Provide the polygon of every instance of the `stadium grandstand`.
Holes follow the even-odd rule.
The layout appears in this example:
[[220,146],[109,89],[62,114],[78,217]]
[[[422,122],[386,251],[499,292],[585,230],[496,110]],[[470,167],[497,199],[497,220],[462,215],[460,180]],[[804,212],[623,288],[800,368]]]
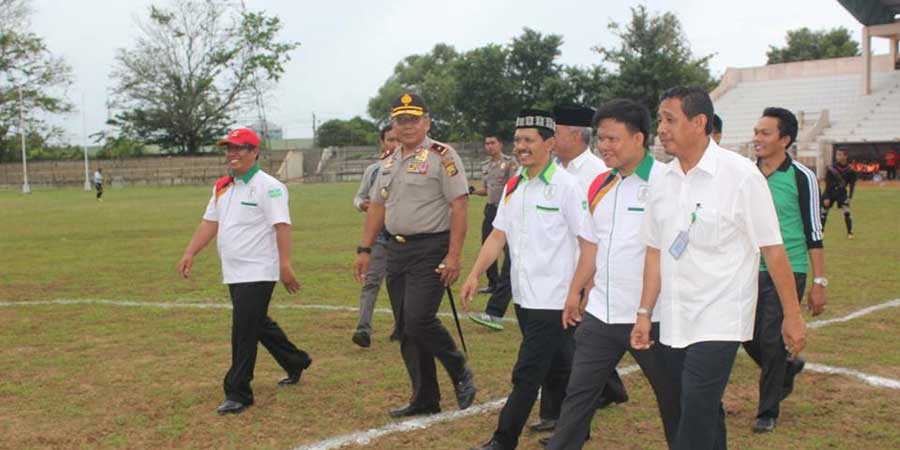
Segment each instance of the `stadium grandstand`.
[[[840,0],[841,4],[862,24],[862,56],[788,63],[746,68],[729,68],[712,94],[716,111],[725,122],[722,145],[747,156],[751,153],[752,130],[764,108],[768,106],[783,106],[795,112],[800,122],[800,131],[796,145],[796,156],[822,176],[825,166],[831,163],[835,149],[848,149],[850,161],[884,166],[884,155],[890,150],[900,153],[900,61],[898,57],[898,41],[900,37],[900,0]],[[889,39],[889,54],[872,55],[870,50],[873,38]]]

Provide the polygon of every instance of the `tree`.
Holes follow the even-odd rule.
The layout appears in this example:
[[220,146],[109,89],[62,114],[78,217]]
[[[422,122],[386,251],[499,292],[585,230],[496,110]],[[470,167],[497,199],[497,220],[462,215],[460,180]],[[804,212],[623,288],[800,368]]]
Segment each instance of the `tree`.
[[520,107],[534,107],[551,108],[558,100],[548,96],[546,91],[547,83],[560,79],[561,66],[554,61],[561,55],[562,36],[553,34],[545,36],[540,33],[526,27],[522,35],[513,39],[509,47],[508,74],[515,86],[514,91]]
[[113,74],[116,85],[114,90],[116,107],[121,111],[116,117],[118,121],[128,123],[143,142],[184,153],[196,153],[202,145],[211,143],[223,134],[234,110],[260,93],[263,83],[278,80],[285,70],[283,66],[290,58],[288,54],[300,44],[292,42],[280,42],[276,38],[282,26],[278,17],[268,17],[264,13],[240,12],[233,7],[208,0],[174,0],[169,8],[151,6],[148,20],[139,23],[141,35],[132,49],[119,49]]
[[767,64],[774,64],[798,61],[857,56],[860,55],[859,43],[854,40],[846,28],[840,27],[829,30],[812,31],[808,28],[804,27],[794,30],[788,30],[786,37],[787,46],[779,48],[770,45],[767,55],[768,59]]
[[319,147],[344,146],[359,146],[372,145],[377,143],[379,138],[379,127],[374,123],[358,116],[346,121],[335,119],[327,121],[320,126],[317,131],[316,141]]
[[682,30],[680,22],[673,13],[651,14],[644,5],[631,8],[632,15],[631,20],[624,28],[617,23],[611,22],[608,26],[621,41],[619,48],[594,47],[596,51],[601,54],[605,62],[613,67],[615,73],[609,79],[608,96],[629,98],[648,106],[655,121],[659,100],[664,91],[677,85],[691,85],[700,86],[712,90],[716,84],[709,71],[708,62],[713,55],[695,58],[690,49],[690,45]]
[[432,127],[430,135],[440,140],[450,140],[453,136],[451,130],[458,129],[459,115],[453,104],[453,95],[456,88],[455,79],[452,75],[453,65],[460,57],[459,53],[451,46],[444,44],[437,44],[431,51],[423,55],[412,55],[405,58],[395,66],[394,72],[382,86],[376,95],[368,102],[368,113],[380,126],[390,121],[390,104],[407,90],[422,96],[429,108],[432,119]]
[[[25,134],[38,136],[41,142],[61,131],[48,125],[41,119],[48,114],[59,114],[71,111],[72,105],[65,99],[63,90],[71,84],[71,69],[63,59],[52,55],[43,40],[28,30],[31,11],[28,0],[0,0],[0,161],[20,158],[18,138],[24,130]],[[30,129],[19,130],[19,89],[23,94],[25,117]],[[10,130],[15,130],[15,135],[10,135]]]
[[463,138],[476,139],[488,133],[496,133],[506,140],[512,137],[510,123],[514,122],[519,103],[515,95],[515,84],[508,76],[508,51],[500,45],[492,44],[467,52],[455,65],[452,73],[456,81],[456,88],[453,104],[459,113],[461,129],[457,131]]

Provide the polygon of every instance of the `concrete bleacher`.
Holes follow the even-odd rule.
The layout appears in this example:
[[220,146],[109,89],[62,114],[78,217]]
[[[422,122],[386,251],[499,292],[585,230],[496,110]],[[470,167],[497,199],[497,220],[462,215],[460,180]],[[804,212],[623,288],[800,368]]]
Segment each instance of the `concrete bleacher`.
[[802,157],[817,159],[811,167],[822,166],[830,156],[830,147],[836,143],[879,142],[900,142],[900,71],[895,70],[885,54],[874,59],[872,79],[872,91],[870,95],[862,95],[862,57],[800,62],[741,69],[728,69],[720,85],[712,94],[716,111],[723,118],[724,128],[722,145],[746,155],[753,136],[753,129],[764,108],[770,106],[784,107],[796,113],[801,122],[798,150]]

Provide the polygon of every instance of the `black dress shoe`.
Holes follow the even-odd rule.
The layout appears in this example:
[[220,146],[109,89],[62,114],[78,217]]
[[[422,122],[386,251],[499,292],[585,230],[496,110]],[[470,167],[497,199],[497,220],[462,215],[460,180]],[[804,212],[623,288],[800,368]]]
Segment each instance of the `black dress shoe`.
[[757,418],[755,422],[752,427],[752,431],[755,433],[764,433],[773,432],[775,428],[776,424],[776,419],[768,417],[763,417],[761,418]]
[[298,372],[291,374],[289,372],[288,376],[282,379],[277,384],[282,387],[294,385],[299,383],[301,376],[304,370],[308,369],[312,363],[312,359],[308,359],[306,363]]
[[783,385],[782,400],[783,400],[790,396],[794,388],[795,377],[804,369],[805,361],[799,358],[794,358],[787,361],[786,372]]
[[371,343],[371,339],[369,333],[363,330],[357,330],[352,337],[352,342],[359,346],[359,347],[366,348],[370,347]]
[[619,404],[627,402],[629,399],[627,393],[622,394],[622,395],[612,398],[605,396],[605,395],[601,397],[598,403],[597,410],[603,409],[613,404]]
[[474,377],[472,372],[466,367],[462,379],[454,386],[459,408],[461,410],[467,409],[474,401],[476,394],[476,388],[474,384]]
[[394,418],[409,417],[419,415],[427,415],[436,414],[441,412],[440,406],[437,405],[427,406],[414,405],[410,404],[403,407],[395,409],[389,411],[390,416]]
[[535,433],[551,432],[555,430],[557,422],[556,420],[548,419],[540,419],[540,420],[530,425],[529,428],[530,432]]
[[504,448],[497,440],[491,439],[490,441],[477,447],[474,447],[470,450],[504,450]]
[[225,400],[216,410],[217,414],[221,416],[228,414],[239,414],[248,408],[249,406],[248,404],[244,404],[236,401],[230,400]]
[[[542,447],[547,447],[545,446],[549,445],[550,441],[553,436],[553,435],[545,437],[539,439],[538,442]],[[586,442],[591,439],[589,434],[585,439],[585,443]]]

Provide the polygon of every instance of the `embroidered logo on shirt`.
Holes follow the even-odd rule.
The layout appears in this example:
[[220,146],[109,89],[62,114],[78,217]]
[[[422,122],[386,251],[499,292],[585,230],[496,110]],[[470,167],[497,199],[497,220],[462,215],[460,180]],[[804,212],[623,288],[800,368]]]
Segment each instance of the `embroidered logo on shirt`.
[[639,186],[637,193],[637,200],[641,203],[646,203],[650,196],[650,185],[646,184]]
[[275,188],[268,191],[268,196],[271,198],[278,198],[282,196],[283,194],[282,190],[279,188]]

